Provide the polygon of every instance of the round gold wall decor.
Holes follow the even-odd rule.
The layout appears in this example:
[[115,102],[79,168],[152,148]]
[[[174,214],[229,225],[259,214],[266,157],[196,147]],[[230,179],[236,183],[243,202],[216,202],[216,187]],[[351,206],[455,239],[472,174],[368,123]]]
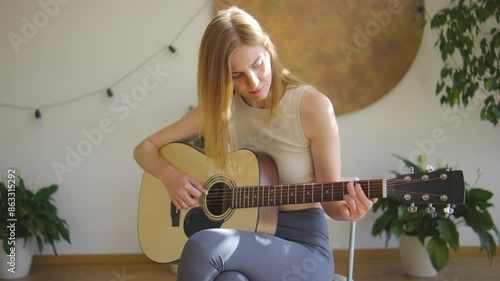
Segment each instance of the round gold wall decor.
[[374,0],[366,1],[350,0],[295,0],[291,1],[265,0],[216,0],[215,5],[216,9],[222,9],[232,6],[243,8],[255,17],[271,35],[276,43],[281,60],[296,75],[328,96],[334,104],[337,115],[350,113],[372,104],[388,93],[403,78],[415,58],[422,39],[425,15],[423,0]]

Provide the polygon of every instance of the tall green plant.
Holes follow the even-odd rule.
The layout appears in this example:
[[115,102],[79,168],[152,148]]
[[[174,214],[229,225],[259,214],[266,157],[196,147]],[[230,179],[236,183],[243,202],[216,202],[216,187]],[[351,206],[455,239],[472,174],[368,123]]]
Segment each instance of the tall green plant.
[[440,104],[447,104],[452,107],[457,104],[466,107],[479,91],[485,91],[484,96],[480,98],[483,103],[480,114],[481,120],[485,120],[497,125],[500,119],[500,70],[499,66],[500,56],[500,35],[498,26],[500,22],[500,0],[450,0],[450,5],[436,13],[431,19],[431,28],[437,30],[439,35],[436,44],[439,48],[444,65],[441,70],[441,75],[436,87],[436,95],[440,96]]
[[[381,198],[374,204],[373,209],[374,213],[382,212],[376,220],[372,228],[372,235],[379,236],[385,233],[386,245],[392,236],[398,238],[404,235],[412,235],[417,237],[426,248],[434,268],[438,271],[444,268],[449,259],[449,249],[459,250],[459,233],[456,228],[462,226],[470,227],[478,236],[480,243],[480,251],[486,250],[490,265],[496,252],[495,235],[500,241],[500,232],[494,223],[489,210],[493,205],[490,201],[494,193],[476,186],[481,174],[479,170],[474,185],[467,185],[465,204],[455,206],[454,214],[446,214],[442,208],[436,208],[434,213],[426,212],[426,204],[416,204],[418,211],[414,213],[408,212],[408,205],[391,198]],[[416,173],[424,172],[425,158],[422,154],[419,158],[419,163],[415,163],[398,155],[393,155],[403,162],[408,169],[413,168]],[[438,164],[438,170],[445,170],[442,164]],[[397,176],[402,176],[397,171],[391,171]],[[425,240],[428,236],[430,240],[425,244]]]
[[[16,175],[15,186],[14,193],[15,191],[15,232],[16,238],[27,238],[31,236],[35,236],[37,241],[39,252],[42,252],[45,244],[51,245],[54,253],[57,255],[55,244],[57,241],[64,240],[70,243],[69,229],[66,221],[60,218],[57,213],[57,209],[54,203],[53,195],[58,189],[58,185],[51,185],[40,189],[35,193],[26,188],[24,180],[18,175]],[[0,182],[0,239],[3,239],[3,249],[8,254],[10,246],[7,239],[10,235],[7,225],[11,222],[7,220],[13,218],[8,215],[10,214],[8,201],[9,195],[8,194],[12,189],[8,189],[4,182]]]

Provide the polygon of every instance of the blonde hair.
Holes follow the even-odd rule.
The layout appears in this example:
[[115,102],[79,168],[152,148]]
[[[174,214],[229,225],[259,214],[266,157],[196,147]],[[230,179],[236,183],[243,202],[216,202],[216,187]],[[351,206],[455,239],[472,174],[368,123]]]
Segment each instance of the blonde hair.
[[232,53],[242,44],[263,46],[270,54],[272,77],[270,92],[272,96],[271,116],[275,115],[277,105],[285,89],[289,86],[296,86],[302,84],[300,80],[293,76],[282,64],[278,58],[275,46],[266,30],[248,13],[236,6],[220,11],[217,15],[208,25],[202,39],[199,51],[198,74],[198,98],[203,127],[202,132],[205,142],[205,149],[206,155],[214,159],[218,168],[227,171],[229,161],[227,156],[229,151],[234,151],[235,145],[230,121],[231,115],[231,106],[233,95],[233,85],[230,62]]

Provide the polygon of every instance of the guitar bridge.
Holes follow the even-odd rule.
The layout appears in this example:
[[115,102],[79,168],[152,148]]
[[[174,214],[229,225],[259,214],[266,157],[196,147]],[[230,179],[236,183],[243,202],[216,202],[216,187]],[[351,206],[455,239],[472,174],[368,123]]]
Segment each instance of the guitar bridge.
[[172,227],[179,227],[180,221],[180,210],[176,208],[174,204],[172,202],[171,205],[171,219]]

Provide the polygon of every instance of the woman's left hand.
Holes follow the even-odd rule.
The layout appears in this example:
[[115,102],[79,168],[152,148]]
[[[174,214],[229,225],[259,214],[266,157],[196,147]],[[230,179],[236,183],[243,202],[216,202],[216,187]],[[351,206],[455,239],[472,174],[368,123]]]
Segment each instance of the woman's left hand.
[[340,211],[341,215],[344,220],[351,220],[356,221],[364,217],[368,210],[370,210],[375,202],[377,201],[377,198],[368,198],[363,191],[359,183],[354,184],[351,180],[347,185],[347,189],[348,193],[344,195],[345,204],[340,206]]

